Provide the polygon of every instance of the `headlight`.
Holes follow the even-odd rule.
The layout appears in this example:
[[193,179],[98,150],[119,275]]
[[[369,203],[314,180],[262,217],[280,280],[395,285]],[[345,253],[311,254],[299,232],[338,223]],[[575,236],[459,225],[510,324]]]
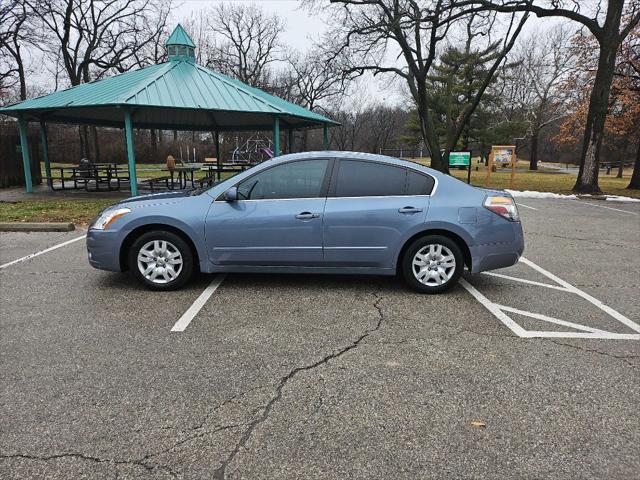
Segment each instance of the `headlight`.
[[108,208],[101,213],[99,215],[89,227],[91,229],[103,230],[107,230],[111,223],[117,219],[131,212],[130,208],[122,208],[112,209]]

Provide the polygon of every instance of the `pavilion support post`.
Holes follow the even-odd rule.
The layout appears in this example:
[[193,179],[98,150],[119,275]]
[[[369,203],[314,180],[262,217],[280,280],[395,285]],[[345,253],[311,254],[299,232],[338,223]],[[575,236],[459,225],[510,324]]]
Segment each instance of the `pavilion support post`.
[[289,129],[288,132],[288,153],[293,153],[293,129]]
[[128,109],[124,111],[125,118],[125,131],[127,151],[131,196],[138,196],[137,185],[137,179],[133,135],[133,131],[131,113]]
[[218,181],[220,181],[222,172],[221,170],[222,168],[222,162],[221,155],[220,142],[219,133],[217,130],[215,133],[215,150],[216,154],[217,172]]
[[325,123],[323,126],[323,149],[328,151],[329,147],[328,126],[326,123]]
[[47,179],[47,183],[49,188],[53,188],[53,179],[52,179],[50,162],[48,154],[48,142],[47,127],[45,121],[41,119],[40,123],[41,145],[42,149],[42,153],[45,166],[45,170]]
[[27,132],[27,121],[22,117],[18,119],[19,134],[20,138],[22,156],[24,172],[26,193],[33,193],[33,187],[31,173],[30,159],[28,143]]
[[274,157],[275,157],[279,156],[280,152],[280,121],[278,115],[274,116],[273,136],[274,150]]

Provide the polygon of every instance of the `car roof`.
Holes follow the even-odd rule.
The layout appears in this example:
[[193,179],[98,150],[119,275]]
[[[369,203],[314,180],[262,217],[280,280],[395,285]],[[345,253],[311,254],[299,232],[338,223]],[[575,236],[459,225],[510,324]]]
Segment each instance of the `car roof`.
[[361,152],[341,151],[313,151],[309,152],[302,152],[283,155],[275,158],[270,161],[271,165],[279,163],[285,163],[289,161],[306,159],[325,158],[351,159],[356,160],[362,160],[397,165],[423,171],[437,177],[442,176],[441,172],[435,170],[420,164],[388,156]]

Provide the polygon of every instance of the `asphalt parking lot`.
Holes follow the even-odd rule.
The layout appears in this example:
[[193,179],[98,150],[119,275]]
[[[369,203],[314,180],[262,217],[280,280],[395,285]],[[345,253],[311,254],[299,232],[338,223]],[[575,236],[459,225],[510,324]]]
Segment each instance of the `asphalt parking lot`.
[[[227,479],[294,478],[618,479],[637,478],[640,471],[640,275],[640,204],[591,201],[522,199],[520,210],[526,233],[525,261],[492,275],[467,276],[464,283],[446,295],[426,296],[410,292],[395,278],[368,277],[257,275],[202,276],[181,292],[155,293],[144,290],[128,276],[93,270],[87,262],[82,233],[0,233],[0,478],[104,479],[141,478]],[[221,282],[199,310],[185,314],[212,282]],[[71,242],[26,260],[14,261],[65,242]],[[182,318],[182,331],[171,331]]]

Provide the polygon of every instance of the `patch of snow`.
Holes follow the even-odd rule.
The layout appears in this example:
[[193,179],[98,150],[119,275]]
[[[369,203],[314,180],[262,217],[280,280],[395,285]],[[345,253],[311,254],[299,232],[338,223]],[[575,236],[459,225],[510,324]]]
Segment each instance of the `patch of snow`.
[[505,190],[513,196],[513,197],[526,198],[551,199],[577,199],[576,195],[564,195],[550,192],[528,191],[523,191],[509,190]]
[[640,199],[636,198],[629,197],[623,196],[610,195],[606,195],[605,198],[606,201],[619,202],[626,202],[631,203],[640,202]]

